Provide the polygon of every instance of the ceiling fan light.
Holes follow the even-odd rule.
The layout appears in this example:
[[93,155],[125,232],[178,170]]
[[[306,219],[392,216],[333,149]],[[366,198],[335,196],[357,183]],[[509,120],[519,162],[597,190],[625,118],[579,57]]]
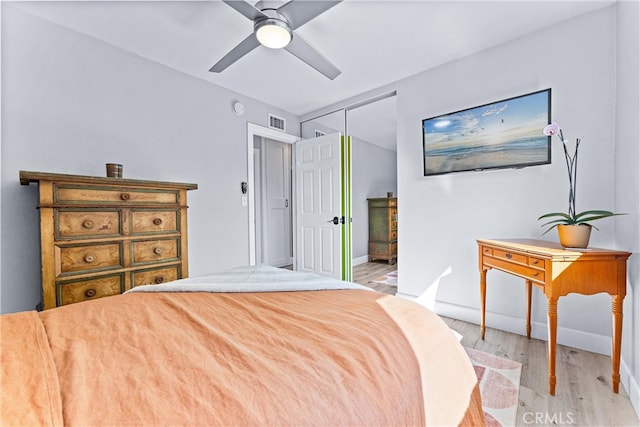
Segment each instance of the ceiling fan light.
[[258,40],[261,44],[269,48],[276,49],[282,48],[286,46],[290,43],[292,36],[290,29],[286,23],[277,19],[270,19],[266,19],[255,24],[255,33]]

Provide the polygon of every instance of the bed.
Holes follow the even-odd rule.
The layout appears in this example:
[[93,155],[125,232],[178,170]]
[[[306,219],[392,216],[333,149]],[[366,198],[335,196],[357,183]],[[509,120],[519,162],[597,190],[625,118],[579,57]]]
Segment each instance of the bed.
[[1,315],[1,426],[20,425],[227,425],[325,425],[484,425],[484,420],[474,368],[453,333],[436,314],[407,299],[379,293],[356,284],[270,267],[241,267],[234,270],[162,284],[137,287],[121,295],[64,306],[41,312],[32,311]]

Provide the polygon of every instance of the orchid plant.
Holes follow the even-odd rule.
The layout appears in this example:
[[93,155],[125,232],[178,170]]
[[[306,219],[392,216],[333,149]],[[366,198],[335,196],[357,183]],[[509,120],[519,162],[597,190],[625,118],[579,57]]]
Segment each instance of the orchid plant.
[[602,210],[590,210],[576,213],[575,201],[576,197],[577,164],[578,152],[581,138],[576,138],[575,148],[571,155],[562,131],[557,123],[553,122],[543,129],[543,133],[547,136],[552,136],[557,135],[560,139],[563,145],[564,152],[569,181],[569,200],[568,213],[558,212],[547,213],[539,217],[538,220],[552,218],[556,218],[542,225],[542,227],[551,226],[542,234],[544,235],[552,229],[561,224],[572,225],[592,225],[587,223],[600,219],[623,214],[617,214],[610,211]]

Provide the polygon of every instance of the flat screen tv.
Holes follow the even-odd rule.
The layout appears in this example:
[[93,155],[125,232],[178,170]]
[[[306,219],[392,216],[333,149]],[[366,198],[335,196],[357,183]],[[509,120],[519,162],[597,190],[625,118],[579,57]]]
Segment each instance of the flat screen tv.
[[520,168],[528,166],[548,164],[551,162],[551,137],[545,136],[541,130],[551,121],[551,88],[471,108],[422,120],[423,140],[424,176],[437,175],[458,172],[505,168]]

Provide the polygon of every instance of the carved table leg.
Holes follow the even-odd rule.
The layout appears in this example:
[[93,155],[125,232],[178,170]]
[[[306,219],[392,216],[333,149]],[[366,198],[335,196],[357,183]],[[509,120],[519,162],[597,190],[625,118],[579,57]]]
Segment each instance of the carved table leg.
[[553,397],[555,394],[556,378],[555,374],[556,358],[556,343],[557,321],[557,305],[558,297],[548,297],[548,346],[549,380],[549,392]]
[[531,335],[531,306],[532,286],[532,282],[528,280],[526,282],[527,304],[526,324],[526,328],[527,338],[530,339]]
[[620,352],[622,332],[622,324],[623,318],[622,309],[623,297],[617,295],[612,297],[612,377],[612,382],[614,394],[619,392],[620,375],[619,373],[620,361]]
[[487,270],[483,268],[480,272],[480,294],[481,316],[481,337],[483,341],[485,337],[485,313],[486,291],[486,280]]

